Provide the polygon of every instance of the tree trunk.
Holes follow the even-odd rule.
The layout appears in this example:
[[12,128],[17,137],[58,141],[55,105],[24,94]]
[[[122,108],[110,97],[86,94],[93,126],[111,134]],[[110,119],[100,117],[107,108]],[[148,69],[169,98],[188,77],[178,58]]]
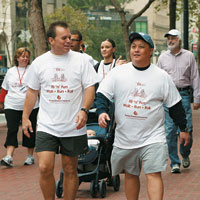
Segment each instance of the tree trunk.
[[130,46],[129,37],[128,33],[127,26],[123,26],[125,27],[122,27],[123,33],[123,37],[125,42],[126,56],[127,61],[128,61],[132,60],[130,58]]
[[28,18],[30,30],[30,34],[31,32],[34,47],[34,51],[35,57],[36,57],[44,53],[48,50],[48,41],[47,43],[45,28],[43,19],[42,8],[42,0],[29,0],[28,13]]
[[170,31],[172,29],[176,29],[176,0],[170,0],[169,6],[170,20]]

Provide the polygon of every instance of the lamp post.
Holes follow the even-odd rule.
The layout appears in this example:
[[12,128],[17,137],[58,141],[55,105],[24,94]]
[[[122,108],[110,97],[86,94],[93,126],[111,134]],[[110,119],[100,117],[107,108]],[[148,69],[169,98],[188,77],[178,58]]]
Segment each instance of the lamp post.
[[[25,33],[27,29],[27,20],[26,22],[27,18],[27,11],[26,0],[24,0],[24,10],[25,14],[24,23],[24,29]],[[24,36],[25,38],[24,37],[25,44],[25,48],[27,46],[27,42],[26,33]]]
[[188,0],[184,0],[184,49],[188,49],[187,50],[189,49],[188,38],[189,34],[188,30],[189,24],[189,17],[188,4]]
[[176,27],[176,0],[170,0],[169,6],[170,12],[170,30],[173,29],[177,28]]

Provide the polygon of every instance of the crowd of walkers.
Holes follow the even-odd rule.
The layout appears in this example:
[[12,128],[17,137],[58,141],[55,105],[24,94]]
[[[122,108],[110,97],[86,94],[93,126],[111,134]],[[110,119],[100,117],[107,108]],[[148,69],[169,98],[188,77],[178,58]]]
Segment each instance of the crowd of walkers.
[[[163,36],[167,38],[168,50],[160,55],[157,65],[151,63],[151,59],[154,49],[154,43],[150,35],[140,32],[131,32],[129,36],[131,61],[124,60],[120,57],[115,58],[116,44],[111,38],[106,38],[101,42],[100,49],[102,58],[99,62],[86,53],[81,33],[77,30],[70,30],[66,22],[58,21],[50,24],[47,34],[50,50],[38,57],[30,64],[30,51],[24,47],[17,49],[14,58],[14,65],[8,71],[1,86],[0,101],[0,110],[4,110],[7,123],[7,135],[5,143],[6,154],[1,160],[1,166],[14,167],[13,154],[18,145],[17,133],[22,122],[23,137],[22,146],[27,147],[27,155],[23,165],[34,165],[34,149],[37,154],[40,173],[40,185],[44,199],[55,199],[55,192],[56,188],[54,175],[55,155],[60,152],[64,177],[63,185],[64,199],[69,200],[75,200],[79,184],[77,172],[78,155],[87,153],[88,148],[86,124],[90,107],[95,104],[99,126],[105,129],[110,119],[109,114],[110,101],[114,103],[116,128],[111,158],[112,176],[122,173],[125,174],[124,190],[127,200],[135,200],[139,199],[141,169],[143,168],[146,177],[148,198],[152,200],[163,200],[164,186],[161,173],[166,170],[169,158],[172,173],[181,173],[181,163],[184,169],[190,166],[190,155],[193,141],[192,130],[193,132],[191,100],[193,98],[193,109],[197,110],[200,106],[200,81],[198,69],[194,55],[189,51],[181,48],[181,34],[178,30],[172,29]],[[182,157],[182,162],[178,155],[178,148]],[[176,146],[180,140],[180,148]]]

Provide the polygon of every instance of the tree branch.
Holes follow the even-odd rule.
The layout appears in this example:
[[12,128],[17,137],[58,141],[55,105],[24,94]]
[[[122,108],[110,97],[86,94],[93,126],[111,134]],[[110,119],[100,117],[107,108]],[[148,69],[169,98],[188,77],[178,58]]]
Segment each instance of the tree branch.
[[134,20],[143,14],[150,6],[155,0],[149,0],[148,2],[138,13],[134,14],[128,22],[127,25],[128,27],[132,24]]

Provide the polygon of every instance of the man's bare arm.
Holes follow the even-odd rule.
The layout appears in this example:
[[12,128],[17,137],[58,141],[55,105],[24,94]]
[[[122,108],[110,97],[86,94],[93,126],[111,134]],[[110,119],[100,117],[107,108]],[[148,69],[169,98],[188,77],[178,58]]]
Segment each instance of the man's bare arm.
[[[93,86],[89,86],[91,87],[86,88],[84,93],[84,97],[82,105],[82,108],[89,109],[92,104],[94,100],[95,91],[95,87]],[[76,119],[77,127],[75,128],[79,129],[85,126],[85,125],[87,121],[87,116],[86,111],[85,113],[82,109],[77,115]]]
[[34,107],[37,100],[38,95],[39,91],[38,90],[34,90],[30,88],[27,91],[25,100],[23,113],[22,118],[22,128],[24,132],[24,134],[28,137],[30,137],[28,130],[31,132],[33,132],[32,125],[29,119],[30,114],[32,111]]

